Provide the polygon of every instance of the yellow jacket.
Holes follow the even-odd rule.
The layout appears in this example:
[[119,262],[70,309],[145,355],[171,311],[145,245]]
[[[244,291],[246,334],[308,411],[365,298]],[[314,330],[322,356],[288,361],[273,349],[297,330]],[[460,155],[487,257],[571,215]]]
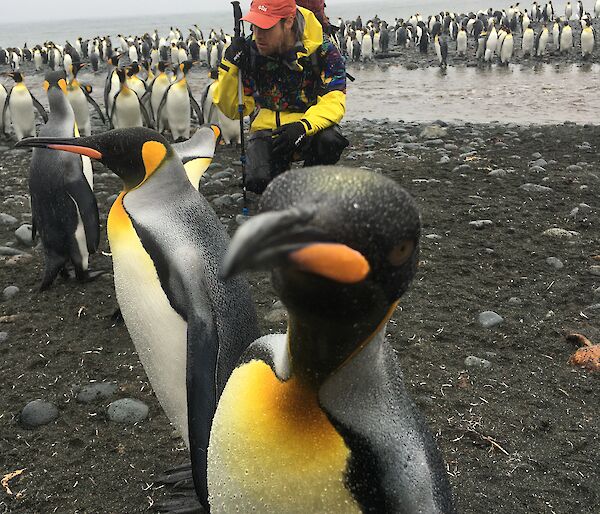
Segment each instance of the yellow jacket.
[[[272,58],[259,55],[253,41],[248,40],[251,45],[251,72],[243,75],[243,95],[244,115],[249,115],[257,111],[251,126],[251,132],[266,129],[273,129],[282,125],[298,121],[303,122],[309,136],[342,121],[345,111],[346,72],[344,59],[337,48],[323,33],[322,26],[311,11],[298,6],[299,25],[303,25],[302,48],[295,52],[296,62],[287,63],[279,57]],[[238,68],[224,58],[219,68],[218,82],[213,95],[213,101],[226,116],[232,119],[239,119],[238,106]]]

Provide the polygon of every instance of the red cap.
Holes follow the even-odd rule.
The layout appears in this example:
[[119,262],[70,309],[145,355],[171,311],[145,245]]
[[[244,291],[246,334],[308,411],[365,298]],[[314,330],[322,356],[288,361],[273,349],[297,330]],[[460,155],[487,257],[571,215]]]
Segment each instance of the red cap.
[[250,7],[250,11],[241,19],[263,29],[271,29],[279,20],[291,17],[296,13],[296,0],[253,0]]

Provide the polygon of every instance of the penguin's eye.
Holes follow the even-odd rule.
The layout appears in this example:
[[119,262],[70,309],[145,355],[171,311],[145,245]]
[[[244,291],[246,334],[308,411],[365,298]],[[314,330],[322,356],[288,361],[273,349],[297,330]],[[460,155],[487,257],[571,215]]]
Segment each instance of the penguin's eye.
[[394,266],[398,267],[404,265],[413,252],[415,247],[414,241],[410,240],[406,240],[401,242],[392,249],[388,255],[388,261]]

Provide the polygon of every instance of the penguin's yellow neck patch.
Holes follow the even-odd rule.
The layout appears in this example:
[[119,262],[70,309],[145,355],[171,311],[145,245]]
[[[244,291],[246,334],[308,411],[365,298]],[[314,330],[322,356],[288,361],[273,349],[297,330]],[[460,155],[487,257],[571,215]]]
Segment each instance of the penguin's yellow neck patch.
[[158,168],[163,161],[167,153],[167,148],[161,143],[157,141],[147,141],[142,148],[142,157],[146,174],[145,179],[152,175]]
[[253,508],[261,512],[280,512],[290,506],[293,512],[359,512],[358,506],[344,484],[344,479],[349,451],[343,439],[332,425],[319,404],[316,390],[294,378],[282,383],[264,361],[253,361],[237,368],[232,375],[219,402],[210,437],[208,478],[211,506],[214,512],[249,511]]
[[121,192],[111,207],[107,223],[107,229],[109,240],[111,243],[111,248],[117,241],[118,243],[120,237],[127,237],[133,229],[133,226],[130,219],[125,210],[123,204],[123,199],[125,195],[125,192]]

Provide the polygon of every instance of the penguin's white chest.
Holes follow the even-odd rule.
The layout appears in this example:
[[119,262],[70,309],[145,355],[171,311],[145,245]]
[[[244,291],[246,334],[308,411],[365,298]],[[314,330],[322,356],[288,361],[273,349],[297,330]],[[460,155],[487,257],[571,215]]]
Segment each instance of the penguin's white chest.
[[77,125],[83,135],[90,135],[90,118],[85,95],[81,89],[77,86],[75,87],[69,88],[69,92],[67,97],[73,109]]
[[35,127],[33,106],[33,102],[30,94],[26,87],[21,85],[16,85],[13,89],[9,101],[9,105],[12,122],[18,137],[31,136],[35,136]]
[[294,378],[281,383],[266,363],[256,360],[235,369],[219,401],[211,431],[208,455],[209,500],[212,512],[225,513],[235,512],[288,513],[347,513],[360,512],[359,507],[345,485],[344,480],[349,450],[320,407],[315,393]]
[[140,112],[139,100],[135,92],[127,88],[125,89],[117,96],[115,109],[116,109],[114,124],[116,128],[123,128],[140,127],[143,125],[141,111]]
[[115,287],[118,302],[131,338],[157,397],[167,416],[188,445],[186,377],[187,323],[172,307],[161,285],[154,263],[144,248],[122,206],[123,192],[111,208],[108,223],[108,233],[113,260]]

